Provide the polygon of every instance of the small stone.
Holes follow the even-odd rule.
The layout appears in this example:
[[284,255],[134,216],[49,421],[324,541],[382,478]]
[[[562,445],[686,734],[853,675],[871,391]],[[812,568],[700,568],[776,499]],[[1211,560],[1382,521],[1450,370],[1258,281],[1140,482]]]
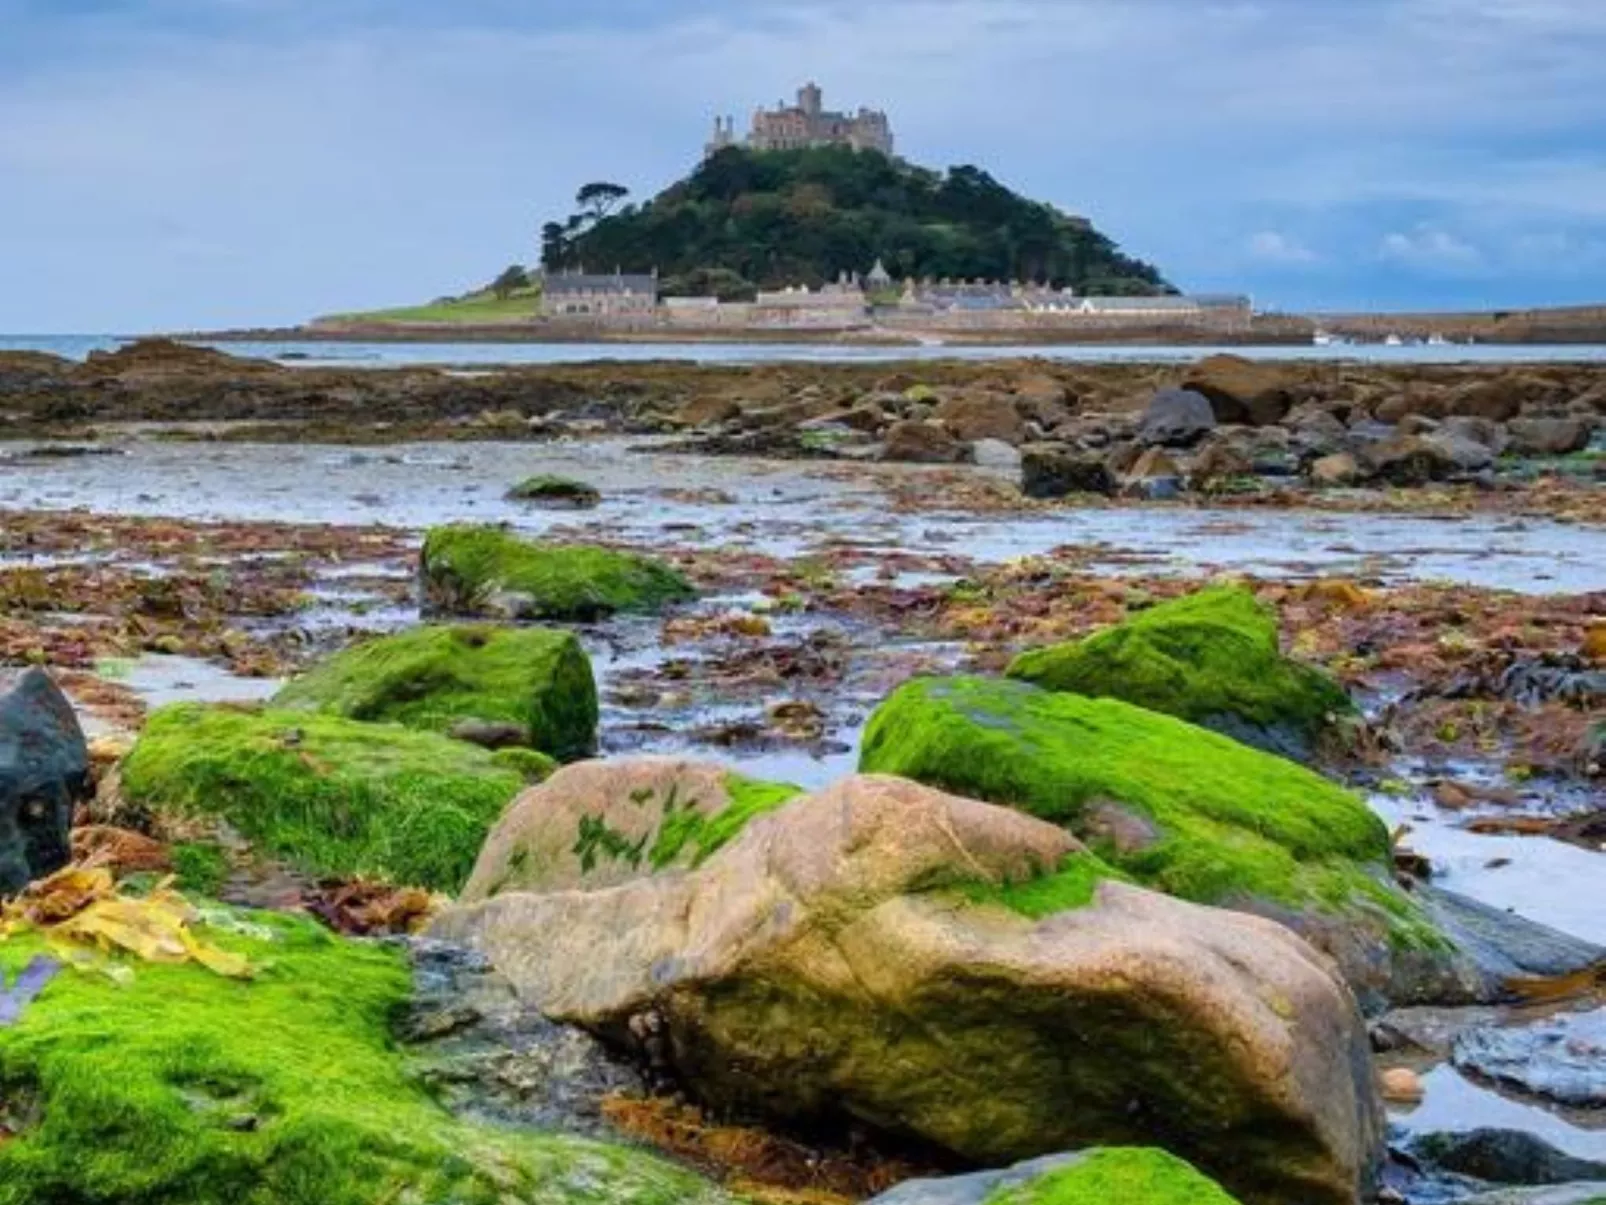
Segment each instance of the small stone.
[[1418,1105],[1425,1099],[1425,1089],[1420,1076],[1415,1072],[1407,1068],[1394,1068],[1381,1073],[1381,1089],[1385,1101],[1391,1104],[1406,1105]]

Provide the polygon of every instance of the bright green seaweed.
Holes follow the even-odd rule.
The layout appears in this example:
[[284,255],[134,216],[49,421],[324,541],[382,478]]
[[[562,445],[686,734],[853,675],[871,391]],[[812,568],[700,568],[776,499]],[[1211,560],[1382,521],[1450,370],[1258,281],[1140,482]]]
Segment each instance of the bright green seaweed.
[[1111,1148],[1094,1151],[1069,1166],[1046,1173],[1021,1186],[1003,1189],[989,1196],[984,1205],[1238,1205],[1236,1199],[1184,1161],[1160,1150],[1141,1148]]
[[526,783],[523,775],[476,746],[400,726],[370,724],[319,714],[183,704],[155,711],[123,768],[123,789],[128,800],[151,807],[224,820],[262,850],[316,874],[344,877],[363,875],[447,891],[457,891],[470,872],[488,830]]
[[[17,1136],[0,1142],[0,1205],[423,1205],[606,1205],[670,1205],[728,1200],[693,1176],[641,1153],[556,1135],[522,1134],[456,1121],[411,1079],[390,1028],[410,989],[410,974],[396,948],[337,939],[307,921],[260,913],[248,917],[251,936],[207,930],[206,939],[246,954],[259,969],[253,982],[226,980],[193,965],[133,964],[134,983],[124,988],[97,974],[58,975],[13,1028],[0,1028],[0,1118]],[[16,972],[44,947],[26,935],[0,944],[0,970]]]
[[531,747],[566,762],[594,755],[597,741],[598,701],[590,661],[572,632],[541,628],[500,628],[486,625],[424,626],[359,644],[317,665],[278,693],[271,704],[277,708],[319,711],[356,720],[390,722],[441,733],[470,720],[515,724],[524,729]]

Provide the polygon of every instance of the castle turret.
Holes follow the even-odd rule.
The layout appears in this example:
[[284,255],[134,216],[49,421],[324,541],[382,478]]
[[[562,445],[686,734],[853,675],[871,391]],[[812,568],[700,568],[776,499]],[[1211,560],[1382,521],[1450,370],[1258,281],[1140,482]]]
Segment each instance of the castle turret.
[[815,82],[811,81],[798,91],[798,106],[807,117],[814,118],[819,117],[823,108],[823,91]]

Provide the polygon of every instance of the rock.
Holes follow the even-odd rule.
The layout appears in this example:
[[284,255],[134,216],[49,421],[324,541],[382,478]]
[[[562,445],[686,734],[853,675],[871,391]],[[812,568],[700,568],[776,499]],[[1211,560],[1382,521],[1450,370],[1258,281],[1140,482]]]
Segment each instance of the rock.
[[1458,473],[1470,473],[1485,469],[1494,464],[1495,454],[1492,448],[1467,437],[1446,429],[1441,429],[1425,437],[1424,442],[1442,450],[1445,457]]
[[897,774],[943,789],[1009,804],[1093,839],[1088,817],[1116,806],[1154,825],[1163,839],[1130,855],[1100,840],[1095,847],[1112,868],[1183,899],[1255,912],[1293,927],[1337,962],[1352,986],[1371,1009],[1387,1003],[1471,1002],[1484,985],[1420,908],[1392,883],[1388,831],[1359,798],[1306,769],[1201,728],[1118,700],[1049,692],[1022,682],[956,678],[915,680],[899,690],[873,714],[863,741],[861,771]]
[[530,731],[523,724],[475,719],[464,719],[452,723],[446,734],[455,740],[463,741],[490,750],[525,749],[530,751]]
[[1421,1078],[1416,1072],[1406,1068],[1392,1068],[1382,1073],[1380,1079],[1383,1098],[1387,1103],[1399,1105],[1413,1105],[1421,1103],[1425,1096],[1425,1091]]
[[1152,500],[1172,500],[1182,493],[1181,469],[1175,460],[1162,448],[1152,447],[1144,451],[1128,470],[1122,488],[1123,493]]
[[1297,375],[1296,370],[1280,365],[1249,360],[1235,355],[1215,355],[1202,361],[1187,371],[1182,388],[1202,394],[1209,399],[1219,422],[1255,426],[1271,425],[1282,421],[1292,407],[1291,387]]
[[1052,1205],[1062,1202],[1090,1205],[1238,1205],[1227,1193],[1188,1164],[1158,1150],[1114,1148],[1074,1154],[1048,1156],[1007,1169],[939,1179],[911,1181],[873,1199],[868,1205]]
[[466,879],[487,832],[525,784],[524,775],[487,751],[434,733],[313,713],[180,704],[153,712],[121,772],[124,799],[182,817],[228,824],[264,854],[280,858],[313,875],[338,878],[377,877],[405,885],[455,892]]
[[1189,483],[1196,490],[1210,489],[1238,479],[1248,478],[1256,473],[1254,463],[1239,447],[1225,440],[1217,440],[1204,445],[1189,465],[1188,474]]
[[590,509],[600,505],[601,493],[593,486],[576,480],[550,475],[541,475],[525,479],[508,491],[507,500],[559,508]]
[[1417,884],[1412,893],[1419,908],[1454,945],[1462,966],[1458,974],[1468,989],[1459,996],[1445,985],[1438,990],[1413,993],[1416,999],[1458,1000],[1486,1002],[1506,999],[1513,979],[1548,979],[1570,977],[1606,961],[1606,948],[1557,931],[1509,911],[1484,904],[1428,884]]
[[1587,1013],[1565,1015],[1529,1025],[1494,1026],[1468,1030],[1457,1037],[1453,1048],[1452,1061],[1458,1069],[1513,1089],[1575,1108],[1606,1108],[1606,1008]]
[[1118,699],[1193,722],[1272,753],[1308,761],[1318,741],[1338,723],[1359,714],[1343,688],[1321,671],[1283,656],[1280,650],[1276,615],[1245,588],[1225,587],[1204,590],[1140,612],[1123,623],[1082,640],[1021,654],[1009,667],[1007,676],[1051,690]]
[[1518,418],[1508,423],[1509,451],[1517,455],[1530,456],[1560,456],[1582,451],[1589,447],[1593,431],[1592,424],[1577,418]]
[[933,415],[957,440],[967,443],[989,438],[1013,445],[1019,445],[1025,437],[1025,424],[1011,397],[980,393],[965,393],[951,396],[937,406]]
[[1116,480],[1102,457],[1094,453],[1079,453],[1062,444],[1027,445],[1022,451],[1022,491],[1028,498],[1053,499],[1081,493],[1109,496],[1116,491]]
[[[568,762],[593,755],[597,746],[598,702],[590,660],[571,632],[536,628],[516,629],[461,625],[420,627],[361,643],[320,663],[282,689],[271,702],[279,709],[316,711],[355,720],[398,723],[410,727],[455,735],[465,723],[482,725],[475,743],[492,747],[523,745]],[[484,725],[513,730],[494,737]]]
[[947,464],[960,463],[968,459],[970,451],[968,444],[956,439],[943,424],[937,422],[905,420],[892,424],[885,433],[881,459],[888,461]]
[[[0,1061],[6,1068],[6,1141],[0,1143],[0,1195],[10,1202],[160,1202],[164,1205],[214,1205],[221,1201],[353,1205],[359,1202],[491,1202],[516,1205],[735,1205],[699,1177],[631,1147],[455,1118],[424,1087],[392,1030],[408,1005],[412,980],[401,952],[392,946],[336,938],[312,920],[278,914],[219,911],[205,937],[245,956],[260,972],[246,985],[199,966],[139,964],[126,985],[90,975],[65,977],[31,1004],[20,1027],[0,1028]],[[38,936],[20,935],[1,946],[5,966],[45,949]],[[552,1096],[569,1078],[562,1075],[531,1093]],[[516,1068],[517,1052],[487,1055]]]
[[0,674],[0,897],[15,894],[29,883],[65,866],[71,858],[69,831],[75,806],[93,797],[94,788],[88,747],[70,702],[43,669],[31,669],[20,673]]
[[1471,382],[1452,391],[1444,400],[1443,413],[1447,416],[1462,416],[1480,418],[1496,422],[1507,422],[1517,417],[1523,408],[1531,393],[1526,381],[1510,373],[1504,373],[1487,380]]
[[800,788],[751,780],[715,764],[667,758],[588,763],[565,768],[543,784],[521,795],[492,830],[460,899],[469,904],[511,891],[549,892],[613,886],[657,871],[694,866],[718,849],[752,819],[801,795]]
[[1318,488],[1339,488],[1351,486],[1363,479],[1363,472],[1355,457],[1349,453],[1345,452],[1322,457],[1311,463],[1308,473],[1311,484]]
[[694,427],[707,427],[732,421],[742,416],[743,408],[740,403],[730,398],[716,395],[707,395],[691,399],[679,409],[677,419],[682,425]]
[[527,542],[498,527],[455,525],[431,529],[426,536],[419,563],[425,613],[485,616],[526,620],[593,622],[621,612],[652,613],[695,596],[691,586],[679,573],[653,558],[593,546]]
[[1291,433],[1293,445],[1308,455],[1319,457],[1344,451],[1348,430],[1344,423],[1330,411],[1319,406],[1307,405],[1294,410],[1284,421]]
[[398,1030],[412,1075],[455,1116],[498,1126],[605,1139],[613,1134],[603,1116],[603,1101],[614,1095],[644,1096],[650,1087],[639,1070],[615,1058],[601,1042],[579,1028],[557,1025],[519,999],[511,984],[479,953],[445,943],[413,938],[407,944],[413,972],[413,991]]
[[977,466],[981,468],[1010,473],[1019,473],[1022,467],[1023,459],[1021,452],[1009,443],[993,439],[983,439],[973,442],[971,458]]
[[1561,1185],[1585,1181],[1606,1181],[1606,1163],[1587,1161],[1567,1155],[1535,1135],[1519,1131],[1484,1128],[1462,1133],[1433,1133],[1415,1137],[1407,1146],[1411,1157],[1434,1169],[1495,1184],[1532,1186]]
[[1465,1199],[1460,1205],[1599,1205],[1606,1200],[1606,1182],[1585,1183],[1554,1187],[1534,1187],[1501,1190]]
[[1490,420],[1463,416],[1453,416],[1445,419],[1439,425],[1439,430],[1444,434],[1464,439],[1483,446],[1496,455],[1502,454],[1508,444],[1508,437],[1504,427]]
[[1209,399],[1194,390],[1167,389],[1159,392],[1151,399],[1139,428],[1139,439],[1148,446],[1190,447],[1215,428],[1217,421]]
[[1369,474],[1397,486],[1420,486],[1447,479],[1461,470],[1449,449],[1441,443],[1424,437],[1400,435],[1390,440],[1363,448],[1359,455]]
[[1156,1136],[1250,1202],[1348,1205],[1372,1180],[1382,1129],[1362,1028],[1351,998],[1328,964],[1281,926],[1202,908],[1119,883],[1089,884],[1077,863],[1086,856],[1060,829],[1019,814],[892,779],[858,777],[757,819],[698,868],[595,891],[507,894],[441,914],[434,935],[475,945],[546,1015],[625,1043],[633,1032],[658,1031],[676,1076],[710,1106],[764,1114],[801,1126],[854,1118],[988,1164]]

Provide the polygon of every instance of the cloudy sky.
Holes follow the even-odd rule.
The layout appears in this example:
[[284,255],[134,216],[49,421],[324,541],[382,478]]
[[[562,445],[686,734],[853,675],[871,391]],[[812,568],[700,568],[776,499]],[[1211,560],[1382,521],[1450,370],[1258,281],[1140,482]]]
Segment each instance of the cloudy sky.
[[831,103],[887,107],[904,155],[930,166],[975,162],[1026,194],[1083,214],[1188,290],[1246,289],[1268,308],[1485,307],[1606,299],[1606,0],[651,0],[0,0],[0,332],[105,332],[292,322],[316,313],[427,299],[485,280],[511,260],[531,260],[540,222],[565,213],[577,184],[605,177],[648,196],[694,164],[714,111],[740,117],[816,77]]

